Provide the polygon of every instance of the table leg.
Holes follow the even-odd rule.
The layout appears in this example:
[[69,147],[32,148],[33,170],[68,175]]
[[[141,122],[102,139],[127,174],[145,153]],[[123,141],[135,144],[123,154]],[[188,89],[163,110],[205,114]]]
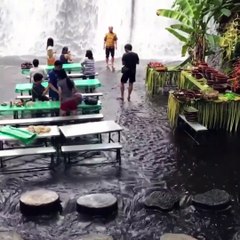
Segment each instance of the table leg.
[[118,132],[118,142],[120,142],[121,136],[121,132],[119,130]]

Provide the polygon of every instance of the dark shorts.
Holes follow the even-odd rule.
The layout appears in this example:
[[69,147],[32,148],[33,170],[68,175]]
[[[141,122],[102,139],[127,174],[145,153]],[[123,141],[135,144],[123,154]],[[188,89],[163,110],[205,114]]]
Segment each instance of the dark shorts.
[[123,73],[121,79],[121,83],[127,83],[128,79],[129,81],[129,83],[134,83],[136,80],[136,71],[134,71],[128,70],[127,72]]
[[114,47],[108,48],[110,47],[106,47],[106,58],[109,58],[110,53],[112,58],[113,57],[114,57],[115,50]]
[[60,109],[63,111],[73,111],[77,110],[77,105],[78,105],[76,100],[74,99],[61,103]]

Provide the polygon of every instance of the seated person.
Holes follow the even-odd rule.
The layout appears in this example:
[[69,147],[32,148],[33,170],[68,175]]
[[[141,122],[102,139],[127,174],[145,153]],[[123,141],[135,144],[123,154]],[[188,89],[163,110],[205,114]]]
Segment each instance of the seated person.
[[68,49],[68,47],[63,47],[62,52],[60,56],[60,59],[59,59],[62,63],[63,64],[72,63],[72,58],[71,53]]
[[49,90],[49,96],[52,101],[59,101],[59,95],[58,88],[58,84],[57,84],[59,76],[58,77],[60,70],[61,72],[62,66],[62,65],[61,61],[57,60],[56,60],[54,64],[54,68],[49,73],[49,80],[48,84]]
[[33,68],[30,69],[30,82],[33,82],[33,76],[36,74],[34,73],[39,73],[44,77],[42,78],[47,79],[47,75],[46,71],[42,68],[39,67],[39,61],[38,59],[34,59],[33,62]]
[[60,116],[66,116],[68,112],[69,113],[73,115],[77,115],[77,110],[78,104],[80,104],[82,100],[82,97],[80,93],[77,93],[75,86],[73,81],[68,78],[66,73],[64,69],[62,69],[59,74],[58,83],[58,87],[60,102]]
[[95,62],[93,56],[93,54],[91,50],[87,50],[85,56],[86,57],[82,63],[81,64],[83,68],[83,71],[84,77],[82,78],[87,79],[85,78],[94,79],[95,77]]
[[47,101],[50,99],[46,96],[45,96],[48,90],[48,88],[44,88],[41,83],[42,83],[43,77],[43,75],[39,73],[35,73],[33,78],[34,82],[32,88],[32,100],[34,101],[38,100],[39,101]]
[[56,60],[55,56],[55,52],[53,51],[53,47],[52,46],[48,46],[47,51],[47,65],[54,65],[54,64]]

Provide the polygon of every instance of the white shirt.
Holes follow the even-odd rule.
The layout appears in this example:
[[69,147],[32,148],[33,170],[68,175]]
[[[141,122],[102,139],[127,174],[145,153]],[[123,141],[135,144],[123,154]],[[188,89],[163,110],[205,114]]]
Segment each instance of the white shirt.
[[43,75],[43,79],[46,79],[47,78],[47,74],[45,70],[39,67],[34,67],[30,69],[30,82],[33,82],[34,81],[33,77],[35,73],[39,73]]

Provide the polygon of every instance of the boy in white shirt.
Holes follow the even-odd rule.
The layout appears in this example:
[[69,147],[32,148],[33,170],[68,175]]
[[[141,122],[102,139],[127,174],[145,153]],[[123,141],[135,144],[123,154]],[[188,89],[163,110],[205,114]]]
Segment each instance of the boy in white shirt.
[[43,79],[47,79],[47,74],[45,70],[39,67],[39,61],[38,59],[34,59],[33,62],[33,68],[30,69],[30,82],[33,82],[33,77],[35,73],[39,73],[42,74],[43,78]]

